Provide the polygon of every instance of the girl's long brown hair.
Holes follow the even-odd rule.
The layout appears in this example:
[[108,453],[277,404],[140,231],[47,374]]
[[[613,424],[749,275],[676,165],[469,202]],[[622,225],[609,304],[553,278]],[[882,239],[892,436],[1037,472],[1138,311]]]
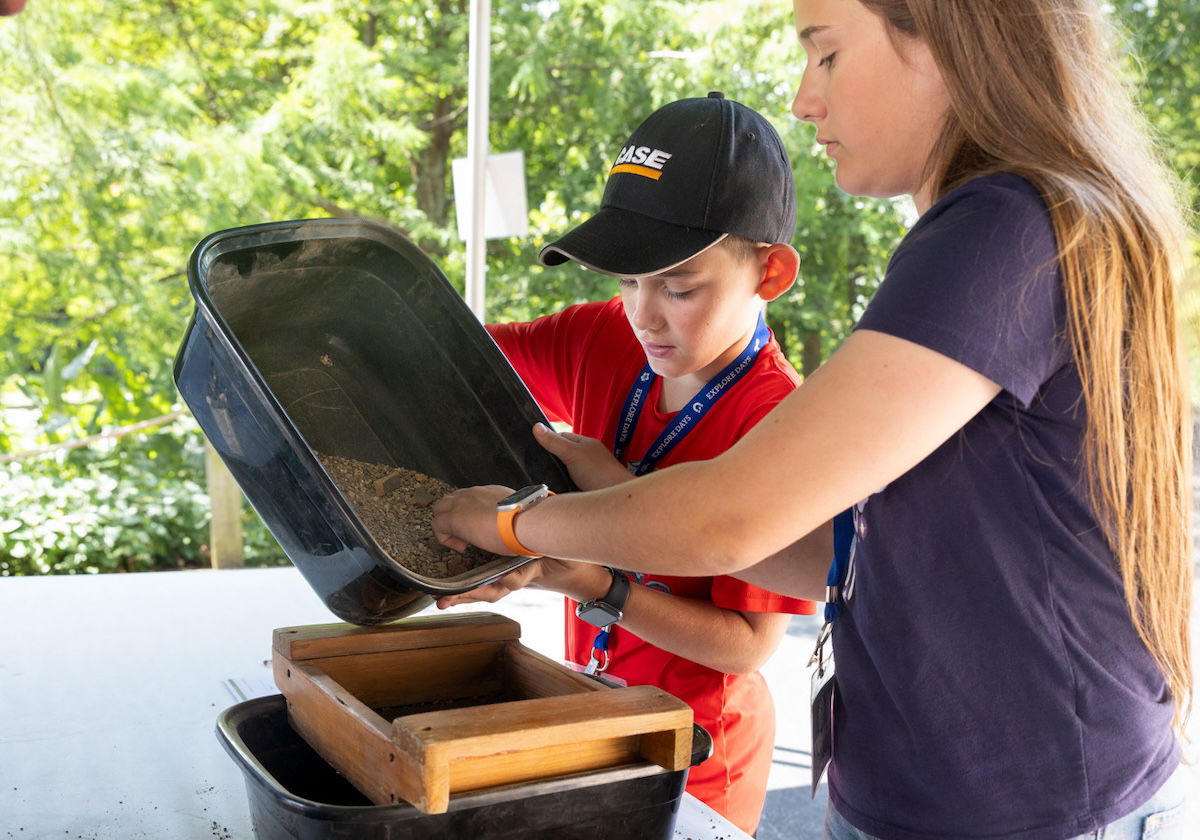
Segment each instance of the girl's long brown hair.
[[1116,557],[1134,626],[1164,674],[1175,703],[1175,728],[1182,733],[1190,708],[1193,684],[1188,631],[1193,569],[1191,550],[1191,420],[1177,331],[1174,287],[1183,270],[1187,228],[1175,183],[1161,163],[1132,96],[1121,81],[1105,18],[1092,0],[861,0],[884,20],[895,39],[918,38],[928,46],[943,75],[952,106],[927,166],[935,198],[976,175],[1000,171],[1020,173],[1038,186],[1047,201],[1057,236],[1072,347],[1082,382],[1087,421],[1084,454],[1089,493]]

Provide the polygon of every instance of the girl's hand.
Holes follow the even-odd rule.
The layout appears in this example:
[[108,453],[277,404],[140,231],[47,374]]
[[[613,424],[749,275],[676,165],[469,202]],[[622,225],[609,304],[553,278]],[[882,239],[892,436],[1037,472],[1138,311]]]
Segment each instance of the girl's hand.
[[501,540],[497,526],[496,504],[514,491],[498,485],[488,485],[467,488],[456,491],[436,501],[432,508],[433,513],[432,526],[435,537],[444,545],[461,552],[469,545],[500,555],[513,554]]
[[600,489],[624,482],[633,478],[627,468],[618,461],[601,441],[572,433],[558,433],[542,423],[534,425],[534,437],[543,448],[560,459],[566,466],[575,484],[582,490]]

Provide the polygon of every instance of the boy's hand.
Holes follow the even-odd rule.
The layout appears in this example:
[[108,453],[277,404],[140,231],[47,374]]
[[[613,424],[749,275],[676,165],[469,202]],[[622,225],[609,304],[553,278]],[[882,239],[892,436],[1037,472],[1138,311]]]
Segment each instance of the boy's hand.
[[542,423],[534,425],[534,437],[542,447],[560,459],[566,466],[575,484],[582,490],[599,490],[634,478],[601,441],[572,433],[558,433]]
[[497,529],[496,510],[497,503],[512,493],[511,489],[496,484],[462,489],[449,494],[436,501],[433,506],[432,528],[435,536],[442,544],[461,552],[469,545],[500,555],[513,554],[504,544]]
[[549,557],[542,557],[527,564],[490,583],[464,593],[442,597],[435,601],[439,610],[461,604],[482,602],[495,603],[513,592],[526,587],[556,592],[581,601],[602,597],[611,585],[611,575],[605,568],[590,564],[573,562]]
[[541,576],[543,562],[547,559],[543,558],[532,561],[493,582],[462,593],[440,597],[435,603],[439,610],[462,604],[483,602],[490,603],[496,602],[513,592],[529,586]]

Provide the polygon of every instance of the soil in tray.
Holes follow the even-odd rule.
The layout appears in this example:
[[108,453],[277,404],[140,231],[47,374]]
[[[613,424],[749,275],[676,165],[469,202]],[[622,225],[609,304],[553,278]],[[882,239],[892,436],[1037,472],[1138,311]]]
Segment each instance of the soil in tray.
[[399,717],[436,711],[482,706],[516,701],[526,699],[507,692],[460,698],[446,698],[426,701],[418,703],[381,707],[373,710],[386,720],[391,721]]
[[460,554],[440,544],[433,535],[431,524],[433,502],[456,488],[445,482],[416,471],[317,453],[319,460],[382,549],[397,563],[412,572],[436,579],[447,579],[466,573],[495,559],[495,555],[472,547]]

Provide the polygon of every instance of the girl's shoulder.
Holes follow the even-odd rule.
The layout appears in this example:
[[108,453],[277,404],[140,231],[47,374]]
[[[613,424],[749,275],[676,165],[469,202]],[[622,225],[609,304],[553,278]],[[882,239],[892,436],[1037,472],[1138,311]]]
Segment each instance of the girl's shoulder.
[[978,371],[1028,405],[1039,387],[1065,363],[1069,349],[1062,339],[1066,319],[1055,231],[1045,202],[1034,184],[1018,175],[1000,174],[978,177],[950,191],[925,213],[894,253],[883,280],[857,326],[910,340]]
[[1016,172],[1000,171],[975,176],[953,187],[934,203],[932,210],[944,204],[952,204],[981,196],[985,196],[1023,202],[1030,201],[1044,205],[1041,192],[1035,183],[1027,177]]
[[1002,254],[1016,252],[1038,260],[1055,258],[1057,251],[1053,223],[1046,200],[1037,185],[1017,173],[1001,172],[979,176],[953,188],[935,202],[916,222],[897,250],[894,257],[920,255],[924,258],[932,254],[976,257],[982,253]]
[[918,228],[922,222],[928,223],[949,214],[961,213],[965,210],[997,217],[1019,210],[1038,216],[1048,216],[1048,209],[1043,194],[1031,180],[1017,173],[999,172],[975,177],[951,189],[934,203],[918,222]]

